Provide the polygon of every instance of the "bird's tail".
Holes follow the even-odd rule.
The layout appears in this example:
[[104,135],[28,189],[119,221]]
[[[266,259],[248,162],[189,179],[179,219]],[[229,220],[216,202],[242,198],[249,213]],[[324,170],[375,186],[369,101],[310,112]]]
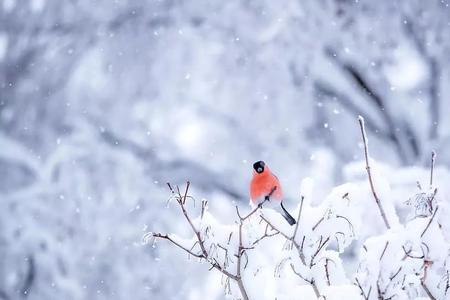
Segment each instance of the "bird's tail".
[[295,220],[288,212],[284,207],[281,201],[281,206],[282,210],[281,213],[282,215],[291,226],[297,223],[296,222]]

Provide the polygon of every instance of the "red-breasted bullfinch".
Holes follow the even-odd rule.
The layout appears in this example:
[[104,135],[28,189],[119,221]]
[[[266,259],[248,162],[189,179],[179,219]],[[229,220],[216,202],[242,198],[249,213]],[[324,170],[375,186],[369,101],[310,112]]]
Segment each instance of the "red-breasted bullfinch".
[[262,205],[264,202],[269,201],[274,209],[281,213],[290,225],[294,225],[296,222],[294,218],[287,212],[283,205],[283,195],[280,183],[278,179],[270,170],[266,164],[262,161],[258,161],[253,164],[253,177],[250,184],[250,193],[251,201],[256,205]]

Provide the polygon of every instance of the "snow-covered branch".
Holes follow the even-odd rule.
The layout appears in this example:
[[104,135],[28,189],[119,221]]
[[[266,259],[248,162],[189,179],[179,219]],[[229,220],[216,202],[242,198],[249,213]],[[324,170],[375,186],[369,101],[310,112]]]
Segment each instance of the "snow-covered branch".
[[[167,240],[191,256],[207,262],[211,269],[217,269],[226,279],[224,283],[225,291],[237,299],[248,299],[267,298],[253,282],[270,278],[274,296],[280,299],[292,297],[290,290],[301,287],[306,294],[305,299],[345,299],[336,295],[345,295],[346,299],[382,300],[395,299],[412,299],[423,295],[431,299],[446,299],[449,287],[450,244],[447,240],[449,226],[442,221],[448,216],[448,208],[437,195],[436,176],[434,175],[436,154],[432,152],[428,189],[423,191],[419,183],[420,191],[402,204],[411,206],[411,216],[402,223],[396,220],[397,216],[391,202],[387,214],[381,204],[379,192],[375,190],[375,181],[383,199],[389,198],[388,188],[383,184],[376,163],[373,170],[369,162],[369,153],[363,119],[359,118],[364,147],[365,165],[369,184],[349,183],[334,188],[319,206],[312,206],[309,199],[302,196],[296,210],[296,226],[288,226],[281,216],[264,203],[244,216],[236,206],[237,222],[231,225],[221,225],[207,210],[206,203],[202,203],[200,218],[192,219],[187,210],[188,200],[193,198],[189,195],[189,181],[184,192],[169,185],[172,195],[180,207],[185,220],[195,236],[191,239],[183,239],[173,235],[153,233],[154,238]],[[356,246],[361,248],[357,269],[353,275],[348,276],[341,257]],[[384,226],[373,233],[372,224],[366,220],[368,214],[379,223],[381,214]],[[367,209],[371,198],[375,199],[374,209]],[[265,201],[270,202],[270,193]],[[235,283],[236,291],[230,281]],[[387,217],[393,220],[390,224]],[[383,204],[389,204],[385,199]]]
[[[204,227],[206,223],[202,223],[206,214],[206,205],[203,201],[200,220],[194,221],[190,216],[186,208],[187,200],[193,197],[188,195],[190,184],[188,180],[183,194],[178,186],[174,189],[168,182],[168,185],[173,197],[179,206],[185,219],[194,233],[194,245],[188,245],[191,241],[186,244],[177,237],[172,237],[168,234],[156,233],[151,233],[153,238],[167,240],[177,247],[183,250],[192,256],[208,262],[211,269],[216,269],[229,279],[235,281],[239,289],[242,299],[249,300],[248,294],[243,281],[242,274],[248,263],[248,256],[246,251],[253,249],[261,240],[276,235],[273,233],[269,233],[266,226],[264,234],[249,245],[244,243],[243,230],[246,221],[250,219],[261,208],[263,203],[255,208],[243,217],[236,205],[236,213],[239,219],[237,229],[238,238],[237,243],[237,248],[234,255],[230,256],[229,253],[233,253],[233,249],[231,241],[236,232],[236,228],[222,228],[231,231],[227,235],[228,239],[226,243],[208,240],[212,238],[215,234],[209,234],[212,229],[211,224]],[[217,249],[222,249],[225,253],[221,263]],[[270,201],[269,200],[275,190],[274,187],[266,197],[266,201]],[[231,267],[232,257],[236,259],[234,272]],[[227,282],[226,287],[230,287]],[[246,259],[245,263],[242,262]]]

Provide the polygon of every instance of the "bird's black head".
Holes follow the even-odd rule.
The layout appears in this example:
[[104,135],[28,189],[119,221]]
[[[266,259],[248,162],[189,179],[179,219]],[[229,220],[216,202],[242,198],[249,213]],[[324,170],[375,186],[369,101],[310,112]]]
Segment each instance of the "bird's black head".
[[258,161],[253,164],[253,166],[254,170],[258,173],[262,173],[264,172],[265,164],[263,161]]

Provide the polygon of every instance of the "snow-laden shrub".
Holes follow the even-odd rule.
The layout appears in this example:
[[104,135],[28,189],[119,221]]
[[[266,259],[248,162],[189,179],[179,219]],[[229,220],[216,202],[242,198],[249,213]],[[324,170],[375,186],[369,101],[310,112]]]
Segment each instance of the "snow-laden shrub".
[[[173,234],[149,233],[146,238],[167,240],[188,253],[188,257],[207,264],[210,268],[222,273],[222,284],[227,295],[234,299],[386,299],[449,299],[449,241],[450,227],[448,207],[439,193],[439,187],[433,184],[434,152],[432,158],[429,186],[425,188],[418,184],[408,197],[398,204],[391,201],[390,195],[398,195],[398,191],[393,190],[387,180],[380,172],[382,168],[369,159],[363,120],[359,119],[364,140],[365,164],[368,180],[351,182],[335,187],[319,206],[312,205],[306,182],[302,186],[302,196],[294,213],[298,223],[290,227],[281,216],[273,210],[264,207],[248,208],[246,214],[236,206],[236,219],[222,225],[208,210],[207,201],[193,206],[195,200],[189,195],[189,182],[184,189],[170,187],[172,195],[195,236],[185,239]],[[354,260],[357,266],[353,273],[343,262],[343,257],[354,251],[356,246],[361,254]],[[408,207],[409,213],[405,218],[397,213],[397,205]],[[195,219],[190,216],[193,208],[201,211]]]

